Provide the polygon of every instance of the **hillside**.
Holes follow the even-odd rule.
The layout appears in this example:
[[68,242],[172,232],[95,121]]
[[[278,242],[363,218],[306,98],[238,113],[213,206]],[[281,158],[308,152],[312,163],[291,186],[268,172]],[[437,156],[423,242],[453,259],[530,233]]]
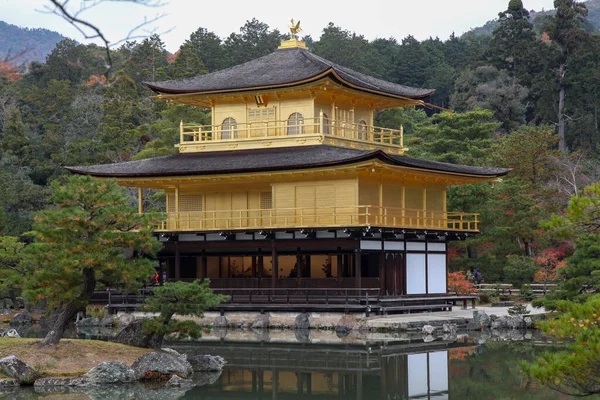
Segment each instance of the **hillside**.
[[[589,0],[584,2],[589,12],[587,19],[590,25],[597,30],[600,30],[600,0]],[[497,20],[492,20],[480,27],[473,28],[469,32],[479,35],[491,35],[497,24]],[[533,23],[537,30],[541,24],[543,17],[554,14],[554,10],[550,10],[535,12],[537,11],[530,10]]]
[[11,61],[16,64],[28,63],[32,61],[45,61],[47,55],[50,53],[57,43],[65,38],[56,32],[41,28],[35,29],[23,28],[0,21],[0,60],[11,59],[23,52],[21,56]]

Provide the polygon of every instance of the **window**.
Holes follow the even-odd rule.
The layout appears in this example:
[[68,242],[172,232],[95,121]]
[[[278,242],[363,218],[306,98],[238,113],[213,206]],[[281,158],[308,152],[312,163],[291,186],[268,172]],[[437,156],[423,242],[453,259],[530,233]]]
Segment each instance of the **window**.
[[323,113],[323,130],[322,134],[329,134],[330,130],[330,121],[328,116],[326,115],[328,114]]
[[367,124],[365,120],[360,120],[358,126],[358,137],[356,137],[360,140],[367,140]]
[[296,112],[290,115],[287,122],[287,135],[295,135],[304,134],[304,118],[302,114]]
[[260,206],[262,210],[272,209],[272,193],[270,192],[262,192],[260,197],[261,199]]
[[[180,212],[186,212],[203,211],[203,195],[179,195],[179,206]],[[176,209],[175,200],[175,194],[168,194],[168,208],[167,212],[171,213],[175,213]]]
[[229,139],[236,138],[238,137],[237,132],[237,121],[233,118],[226,118],[223,122],[221,128],[221,139]]

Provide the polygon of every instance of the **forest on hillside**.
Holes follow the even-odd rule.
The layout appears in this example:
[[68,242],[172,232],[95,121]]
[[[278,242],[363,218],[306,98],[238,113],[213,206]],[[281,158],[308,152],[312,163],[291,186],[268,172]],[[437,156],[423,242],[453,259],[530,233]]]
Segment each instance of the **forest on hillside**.
[[[576,236],[559,236],[539,224],[557,214],[563,214],[570,198],[584,196],[584,187],[599,180],[600,35],[586,21],[587,8],[573,0],[557,0],[558,11],[535,17],[534,25],[520,0],[510,0],[506,10],[501,10],[492,35],[467,34],[445,40],[431,38],[420,42],[413,37],[368,40],[331,23],[323,29],[320,38],[304,37],[312,52],[334,62],[386,80],[412,86],[438,89],[428,101],[436,107],[417,109],[397,109],[377,113],[375,125],[396,128],[403,123],[410,156],[455,163],[513,168],[513,172],[500,184],[456,186],[449,194],[448,210],[481,213],[481,235],[452,244],[451,267],[457,269],[480,268],[486,282],[505,281],[520,285],[540,279],[555,280],[557,269],[582,251],[589,253],[597,250],[578,246],[579,240],[596,233],[591,229]],[[64,166],[115,162],[172,154],[179,137],[179,122],[205,124],[211,122],[209,111],[156,101],[142,82],[185,78],[216,71],[274,52],[285,35],[254,18],[225,39],[199,26],[172,56],[157,35],[112,49],[113,66],[107,75],[105,49],[94,45],[81,45],[70,39],[61,40],[43,62],[31,62],[25,72],[5,63],[0,66],[0,235],[19,236],[31,229],[32,213],[47,206],[50,182],[65,176]],[[146,206],[159,209],[160,192]],[[441,112],[439,108],[452,109],[453,113]]]

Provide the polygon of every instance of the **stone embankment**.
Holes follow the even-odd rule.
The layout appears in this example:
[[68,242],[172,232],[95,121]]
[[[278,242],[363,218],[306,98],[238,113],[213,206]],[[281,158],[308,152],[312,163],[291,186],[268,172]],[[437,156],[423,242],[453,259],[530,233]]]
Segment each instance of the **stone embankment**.
[[[14,355],[0,359],[0,370],[10,379],[0,379],[0,389],[5,392],[9,388],[33,385],[36,391],[41,393],[90,390],[99,387],[103,388],[124,385],[131,385],[139,382],[148,381],[163,382],[162,388],[175,388],[188,389],[197,385],[201,385],[213,382],[218,378],[226,362],[222,357],[209,355],[197,356],[189,360],[185,354],[181,354],[171,349],[163,349],[163,351],[150,353],[142,355],[130,366],[121,361],[116,360],[101,363],[91,369],[82,376],[72,377],[41,377],[39,371],[29,366]],[[138,398],[151,398],[142,395]],[[127,390],[139,391],[140,389],[131,389]]]
[[[474,310],[458,310],[447,312],[441,312],[379,316],[373,316],[367,317],[363,314],[317,313],[298,313],[274,312],[270,313],[230,312],[223,315],[216,313],[209,312],[201,319],[190,317],[183,318],[194,320],[204,327],[217,330],[224,329],[236,329],[257,331],[268,329],[315,330],[327,330],[339,333],[348,333],[353,331],[368,332],[420,332],[424,326],[429,325],[441,330],[444,325],[451,325],[464,330],[480,330],[486,328],[501,330],[522,329],[535,328],[535,320],[544,317],[544,309],[527,309],[527,314],[522,316],[512,316],[508,314],[508,307],[501,308],[480,307]],[[148,316],[142,313],[120,314],[118,319],[125,318],[129,320],[134,317],[140,319]]]

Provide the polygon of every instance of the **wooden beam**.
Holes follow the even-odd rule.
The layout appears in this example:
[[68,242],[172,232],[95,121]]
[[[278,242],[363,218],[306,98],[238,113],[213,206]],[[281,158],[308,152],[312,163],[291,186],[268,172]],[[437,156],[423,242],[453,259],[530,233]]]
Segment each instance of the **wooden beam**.
[[[362,254],[359,249],[358,251],[355,251],[354,261],[355,277],[355,285],[357,289],[361,289],[361,258]],[[360,295],[360,292],[357,294]]]
[[272,255],[272,269],[271,284],[272,288],[276,288],[277,286],[278,270],[278,258],[276,244],[275,240],[272,240],[272,247],[271,251]]

